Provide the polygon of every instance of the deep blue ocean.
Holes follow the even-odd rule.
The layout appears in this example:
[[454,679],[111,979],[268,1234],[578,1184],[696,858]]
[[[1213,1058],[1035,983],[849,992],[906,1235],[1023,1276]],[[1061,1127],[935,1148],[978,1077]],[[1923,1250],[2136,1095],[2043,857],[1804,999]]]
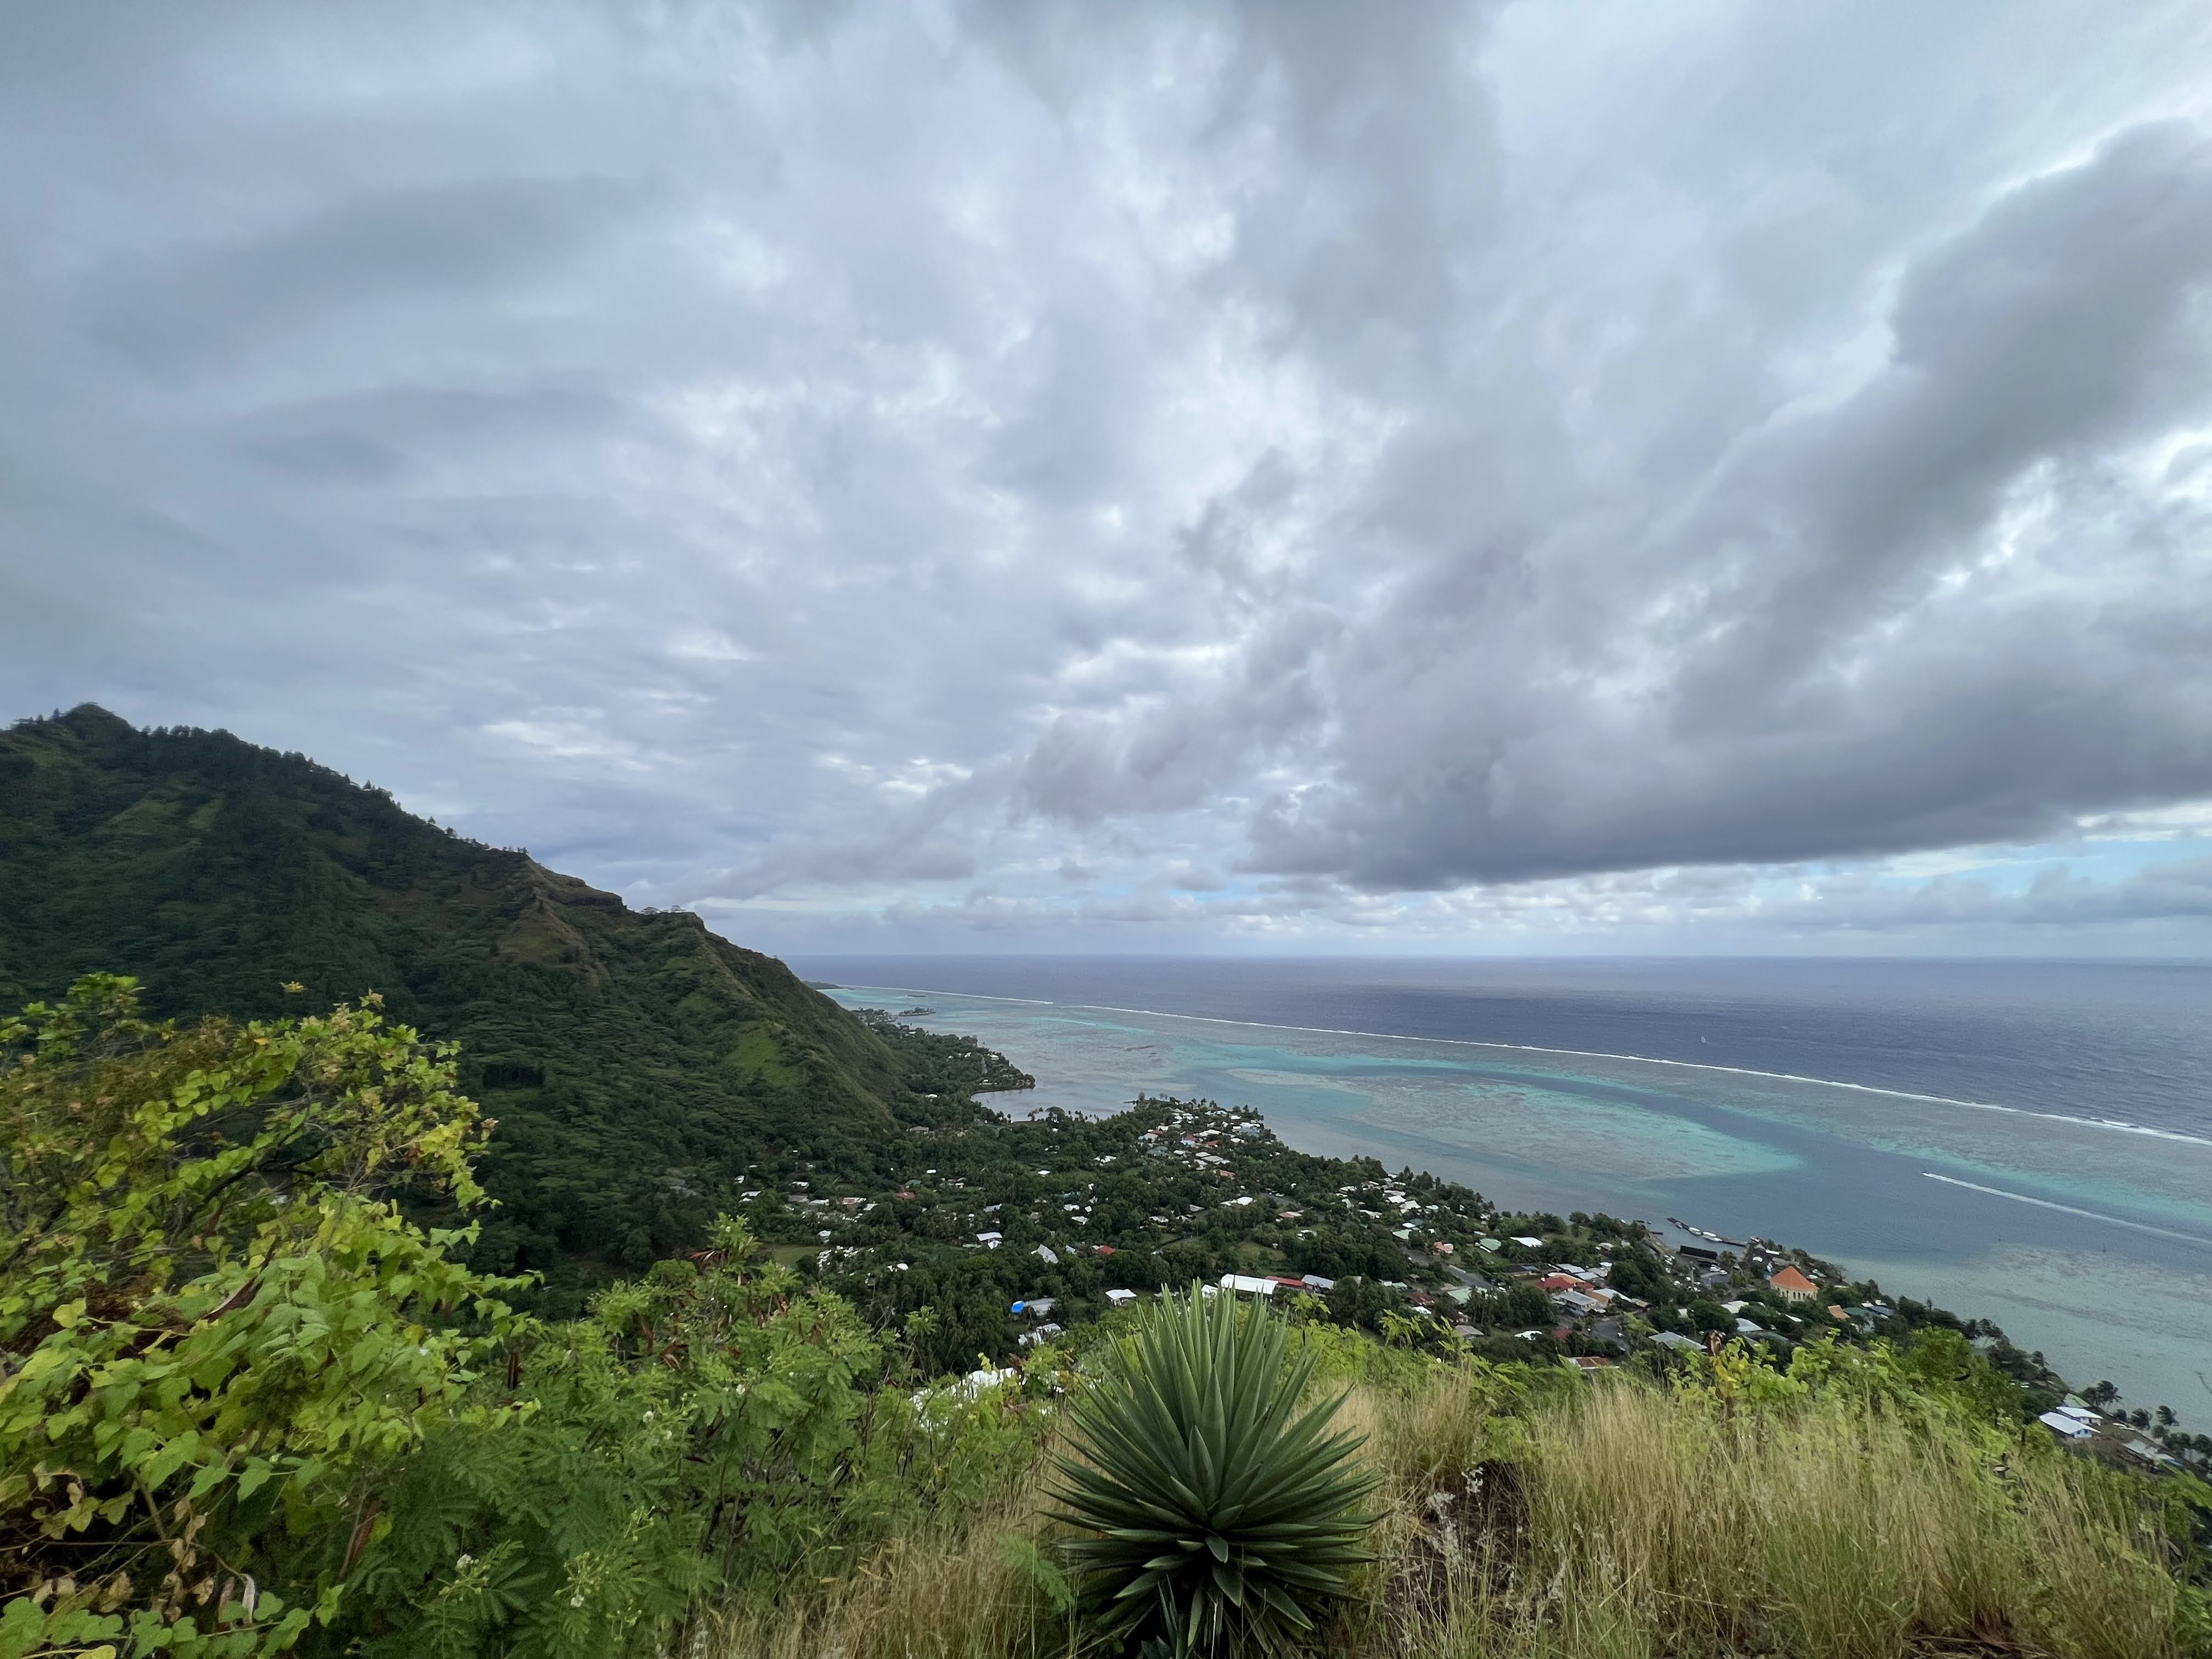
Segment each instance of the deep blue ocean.
[[910,984],[981,994],[1412,1037],[1482,1041],[1717,1065],[2142,1124],[2212,1137],[2212,963],[1726,958],[1558,960],[825,957],[793,959],[806,976],[858,984]]
[[1035,1103],[1109,1111],[1137,1093],[1199,1095],[1259,1108],[1291,1145],[1437,1170],[1515,1208],[1602,1209],[1658,1223],[1676,1215],[1730,1237],[1774,1237],[1970,1316],[1990,1317],[2078,1382],[2111,1376],[2136,1400],[2169,1402],[2195,1424],[2212,1423],[2212,964],[1748,959],[1531,960],[817,957],[793,963],[850,1004],[929,1008],[918,1023],[973,1033],[1039,1077]]

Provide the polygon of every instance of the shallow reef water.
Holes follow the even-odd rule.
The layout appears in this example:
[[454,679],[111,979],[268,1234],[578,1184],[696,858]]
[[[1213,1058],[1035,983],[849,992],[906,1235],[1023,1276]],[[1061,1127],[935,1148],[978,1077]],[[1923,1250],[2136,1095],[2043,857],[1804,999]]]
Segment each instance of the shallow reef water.
[[[876,984],[840,975],[841,1001],[904,1010],[926,994],[929,1027],[972,1033],[1038,1077],[1038,1090],[1002,1104],[1109,1112],[1139,1093],[1200,1095],[1261,1109],[1284,1139],[1308,1150],[1431,1169],[1516,1208],[1606,1210],[1661,1225],[1675,1216],[1729,1237],[1774,1237],[1880,1279],[1886,1288],[1996,1322],[2077,1382],[2112,1377],[2132,1404],[2170,1403],[2192,1425],[2212,1423],[2212,1124],[2198,1133],[2184,1065],[2174,1098],[2142,1111],[2152,1086],[2135,1079],[2124,1115],[2089,1083],[2075,1096],[2001,1099],[2002,1067],[1973,1097],[1899,1086],[1923,1079],[1892,1064],[1881,1085],[1795,1075],[1795,1069],[1614,1054],[1565,1044],[1401,1036],[1081,1001],[1082,972],[1030,973],[1022,999],[962,987],[959,966],[907,962],[841,964],[877,969]],[[1923,1073],[1956,1086],[1963,1062],[1948,1054]],[[1216,975],[1266,975],[1268,964],[1220,963]],[[1799,1065],[1835,1060],[1801,1042]],[[1591,1037],[1613,1035],[1601,1018],[1585,1023]],[[1310,1012],[1293,995],[1269,1012]]]

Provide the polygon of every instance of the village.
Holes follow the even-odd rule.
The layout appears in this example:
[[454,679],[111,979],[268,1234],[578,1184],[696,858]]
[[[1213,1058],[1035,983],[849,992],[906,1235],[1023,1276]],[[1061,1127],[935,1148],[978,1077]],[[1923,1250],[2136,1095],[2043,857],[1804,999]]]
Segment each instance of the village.
[[1797,1345],[1821,1340],[1911,1342],[1924,1330],[1950,1330],[2003,1375],[2052,1436],[2089,1454],[2151,1470],[2200,1466],[2208,1451],[2164,1409],[2117,1412],[2106,1384],[2076,1394],[2036,1354],[2022,1353],[1993,1327],[1882,1292],[1805,1252],[1767,1239],[1729,1240],[1681,1223],[1505,1211],[1465,1187],[1421,1173],[1294,1152],[1252,1110],[1203,1101],[1138,1099],[1126,1112],[1094,1119],[1047,1107],[1015,1120],[982,1109],[967,1124],[916,1126],[908,1133],[914,1155],[876,1191],[815,1189],[817,1174],[767,1169],[738,1195],[750,1220],[790,1259],[886,1319],[927,1304],[937,1310],[936,1352],[945,1369],[972,1376],[1005,1374],[1079,1325],[1196,1281],[1212,1293],[1270,1300],[1303,1316],[1358,1326],[1440,1352],[1562,1363],[1589,1373],[1626,1365],[1663,1370],[1740,1341],[1784,1364]]

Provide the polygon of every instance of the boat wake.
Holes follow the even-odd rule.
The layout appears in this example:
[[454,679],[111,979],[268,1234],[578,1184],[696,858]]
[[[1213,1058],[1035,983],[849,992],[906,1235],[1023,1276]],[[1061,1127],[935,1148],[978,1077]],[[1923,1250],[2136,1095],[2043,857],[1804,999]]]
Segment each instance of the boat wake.
[[1923,1176],[1945,1184],[2142,1232],[2211,1249],[2212,1239],[2133,1221],[2082,1208],[1923,1170]]

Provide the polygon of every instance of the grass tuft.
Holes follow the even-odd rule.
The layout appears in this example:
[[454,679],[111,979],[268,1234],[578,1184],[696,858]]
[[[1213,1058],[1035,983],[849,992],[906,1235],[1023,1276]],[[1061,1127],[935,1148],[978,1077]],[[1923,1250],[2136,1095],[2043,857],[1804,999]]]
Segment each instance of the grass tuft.
[[[2203,1591],[2186,1585],[2155,1488],[2021,1435],[1923,1405],[1811,1394],[1753,1407],[1701,1388],[1668,1389],[1622,1374],[1589,1381],[1473,1367],[1353,1389],[1336,1426],[1366,1441],[1361,1455],[1378,1482],[1372,1565],[1316,1650],[1353,1659],[1724,1659],[1757,1654],[1808,1659],[1917,1659],[1939,1653],[2019,1654],[2028,1659],[2206,1659]],[[839,1659],[1037,1659],[1085,1651],[1054,1585],[1036,1569],[1053,1549],[1036,1472],[1025,1489],[961,1535],[905,1545],[797,1613],[788,1607],[724,1650],[733,1656],[836,1655]]]

